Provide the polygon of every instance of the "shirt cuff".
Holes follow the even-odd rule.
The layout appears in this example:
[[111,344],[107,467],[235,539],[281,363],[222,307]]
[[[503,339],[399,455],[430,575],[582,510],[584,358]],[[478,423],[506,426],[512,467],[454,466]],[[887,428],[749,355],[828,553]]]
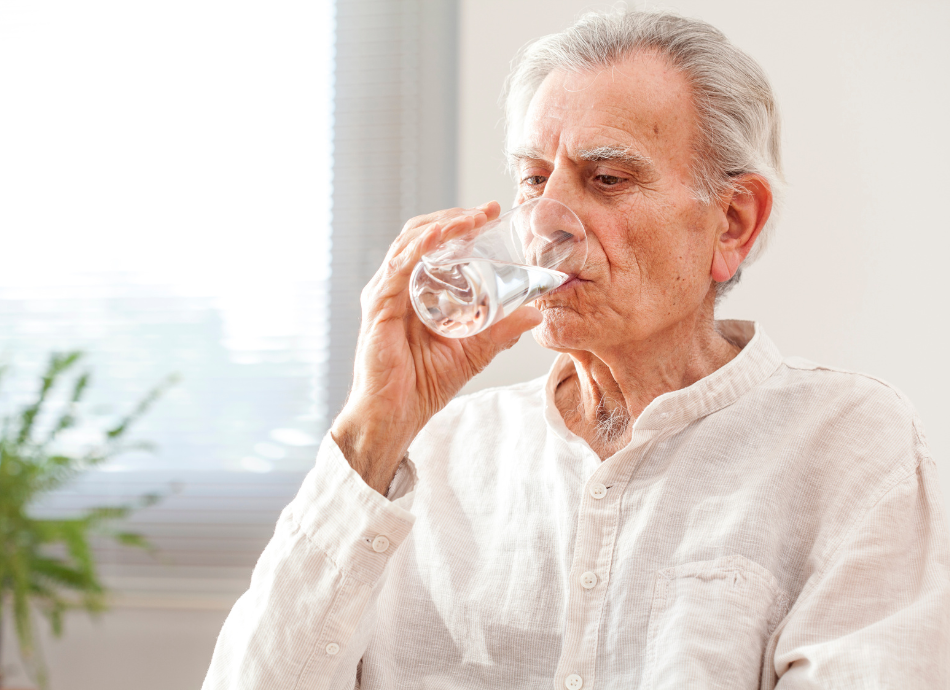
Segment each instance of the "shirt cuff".
[[[413,492],[417,481],[417,474],[415,465],[407,454],[401,462],[387,492],[386,496],[389,500],[394,501],[398,499],[411,498],[409,495]],[[411,506],[411,500],[408,500],[408,506]],[[407,501],[401,501],[404,505]]]
[[298,494],[285,510],[285,515],[298,525],[312,543],[334,561],[338,568],[359,580],[372,585],[382,574],[389,559],[407,537],[415,520],[414,515],[368,486],[352,468],[328,432],[321,443],[314,467],[305,478]]

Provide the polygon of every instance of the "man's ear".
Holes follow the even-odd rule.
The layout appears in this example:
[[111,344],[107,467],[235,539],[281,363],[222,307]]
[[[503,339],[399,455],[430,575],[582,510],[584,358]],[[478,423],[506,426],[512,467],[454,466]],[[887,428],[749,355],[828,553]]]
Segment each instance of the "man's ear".
[[771,188],[768,183],[762,176],[755,174],[746,174],[736,178],[734,190],[722,200],[725,216],[725,229],[718,237],[715,245],[711,269],[711,277],[718,282],[725,282],[735,274],[739,266],[749,253],[770,215],[773,199]]

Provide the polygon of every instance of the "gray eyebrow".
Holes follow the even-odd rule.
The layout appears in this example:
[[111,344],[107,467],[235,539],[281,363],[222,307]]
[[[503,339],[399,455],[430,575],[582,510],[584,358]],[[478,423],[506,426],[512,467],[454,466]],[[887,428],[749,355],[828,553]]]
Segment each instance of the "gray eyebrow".
[[[589,162],[615,161],[642,172],[655,172],[655,164],[651,158],[625,147],[605,145],[590,149],[578,151],[577,158]],[[541,161],[546,160],[542,150],[532,147],[524,146],[513,149],[507,153],[508,166],[513,169],[518,162],[524,160],[536,160]]]
[[545,160],[543,152],[536,148],[527,146],[521,146],[508,151],[506,155],[508,167],[513,170],[517,163],[523,160]]
[[639,171],[655,171],[655,166],[651,158],[627,148],[616,146],[601,146],[593,149],[583,150],[578,153],[578,158],[590,162],[613,161],[626,165]]

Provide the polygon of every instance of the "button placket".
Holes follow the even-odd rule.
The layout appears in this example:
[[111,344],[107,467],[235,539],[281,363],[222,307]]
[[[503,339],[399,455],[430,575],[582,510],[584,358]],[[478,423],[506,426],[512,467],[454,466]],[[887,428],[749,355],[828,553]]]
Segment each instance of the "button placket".
[[557,676],[569,690],[582,688],[593,682],[598,638],[604,609],[605,583],[597,573],[607,578],[616,530],[616,515],[620,493],[609,492],[607,485],[614,485],[614,473],[609,467],[601,466],[588,480],[582,490],[574,552],[572,560],[572,586],[568,594],[568,609],[561,658],[558,665]]
[[[639,429],[635,425],[628,448],[607,460],[594,470],[580,489],[576,536],[571,562],[571,585],[568,590],[562,650],[555,675],[568,687],[589,687],[596,684],[597,654],[615,546],[620,525],[621,506],[626,490],[657,435],[656,431]],[[569,679],[578,685],[567,685]]]

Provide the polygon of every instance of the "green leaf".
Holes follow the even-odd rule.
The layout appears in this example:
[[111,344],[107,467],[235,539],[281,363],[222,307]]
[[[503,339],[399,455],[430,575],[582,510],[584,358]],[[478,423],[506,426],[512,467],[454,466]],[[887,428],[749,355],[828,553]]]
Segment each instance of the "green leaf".
[[141,399],[132,412],[120,421],[118,425],[107,431],[107,437],[110,439],[116,439],[121,437],[135,421],[145,414],[150,408],[168,389],[176,384],[180,381],[180,375],[176,374],[171,374],[166,379],[151,390]]
[[47,614],[51,624],[52,631],[55,637],[61,637],[63,631],[62,618],[62,614],[66,606],[59,604],[50,609]]
[[90,526],[95,526],[104,521],[121,519],[126,517],[134,510],[133,506],[125,505],[117,506],[103,506],[91,508],[84,514],[82,519]]
[[91,371],[84,371],[77,379],[74,385],[72,394],[69,402],[75,403],[79,403],[91,379]]
[[21,413],[21,426],[17,438],[17,444],[24,444],[30,437],[36,417],[41,411],[49,392],[59,377],[82,357],[82,353],[78,351],[65,353],[52,353],[46,372],[41,379],[41,388],[36,402],[24,409]]
[[[109,430],[103,446],[76,453],[58,452],[52,448],[57,433],[81,424],[77,408],[91,382],[90,371],[81,372],[63,394],[69,406],[54,422],[49,433],[37,438],[36,425],[63,376],[82,358],[80,351],[52,354],[33,403],[0,421],[0,615],[9,612],[19,640],[23,659],[35,681],[45,688],[46,674],[34,614],[42,613],[56,636],[63,632],[65,611],[78,607],[94,615],[106,608],[106,591],[98,575],[90,538],[101,534],[126,547],[146,549],[155,556],[157,550],[141,535],[118,528],[115,524],[137,510],[149,507],[168,495],[160,492],[146,494],[121,505],[94,507],[73,518],[37,519],[28,512],[48,492],[63,487],[85,471],[122,452],[155,448],[144,441],[128,442],[123,438],[131,427],[179,377],[171,376],[149,392],[119,424]],[[0,379],[7,369],[0,366]]]
[[149,541],[141,534],[125,532],[120,532],[113,535],[116,540],[121,544],[127,546],[145,549],[146,550],[152,550],[153,548]]
[[74,567],[52,558],[39,558],[34,561],[32,592],[35,599],[44,599],[48,601],[58,600],[57,587],[75,591],[101,593],[103,588],[94,571],[83,567]]
[[78,418],[73,412],[80,401],[90,381],[91,375],[89,371],[84,371],[76,380],[73,385],[73,389],[69,401],[69,405],[66,412],[62,414],[52,428],[46,439],[48,443],[53,440],[60,432],[74,427],[78,423]]

